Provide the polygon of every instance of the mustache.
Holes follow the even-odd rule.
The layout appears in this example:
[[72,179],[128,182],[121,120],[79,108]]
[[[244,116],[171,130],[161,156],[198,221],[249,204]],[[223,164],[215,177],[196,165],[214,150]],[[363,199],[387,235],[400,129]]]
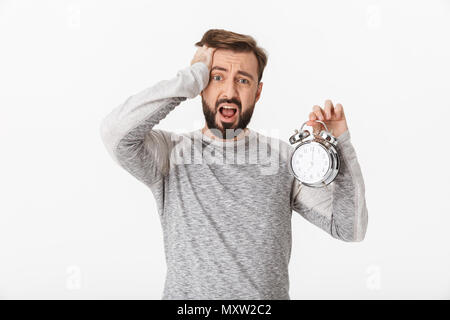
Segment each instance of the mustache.
[[216,104],[216,112],[218,109],[219,105],[223,103],[234,104],[238,107],[239,111],[241,111],[241,105],[239,101],[235,99],[226,100],[222,99],[224,100],[218,100],[218,102]]

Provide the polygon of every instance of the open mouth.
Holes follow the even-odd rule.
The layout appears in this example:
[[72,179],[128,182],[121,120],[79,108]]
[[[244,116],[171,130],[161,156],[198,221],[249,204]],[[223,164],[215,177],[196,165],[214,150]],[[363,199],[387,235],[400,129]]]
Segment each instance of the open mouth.
[[234,117],[237,113],[237,107],[233,105],[228,105],[224,104],[219,107],[219,112],[222,116],[224,119],[229,120],[233,119]]

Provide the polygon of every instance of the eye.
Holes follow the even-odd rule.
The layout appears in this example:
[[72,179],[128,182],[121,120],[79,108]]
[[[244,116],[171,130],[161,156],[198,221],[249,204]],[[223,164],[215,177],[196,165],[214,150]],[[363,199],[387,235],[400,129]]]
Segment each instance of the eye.
[[244,80],[245,82],[244,83],[246,84],[250,82],[246,79],[241,79],[239,80]]
[[219,75],[215,75],[211,77],[214,79],[217,77],[222,77]]

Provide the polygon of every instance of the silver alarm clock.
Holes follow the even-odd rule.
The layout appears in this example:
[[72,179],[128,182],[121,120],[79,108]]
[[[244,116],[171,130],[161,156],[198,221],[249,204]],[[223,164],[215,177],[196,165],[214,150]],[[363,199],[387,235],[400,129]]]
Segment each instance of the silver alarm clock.
[[301,126],[300,131],[295,130],[295,134],[288,139],[291,144],[299,143],[296,147],[290,159],[290,170],[294,177],[303,184],[308,186],[317,188],[326,186],[332,182],[338,174],[340,166],[340,161],[337,149],[337,139],[329,132],[325,123],[319,120],[313,120],[322,124],[326,130],[322,130],[319,134],[315,134],[313,129],[310,131],[302,129],[308,121]]

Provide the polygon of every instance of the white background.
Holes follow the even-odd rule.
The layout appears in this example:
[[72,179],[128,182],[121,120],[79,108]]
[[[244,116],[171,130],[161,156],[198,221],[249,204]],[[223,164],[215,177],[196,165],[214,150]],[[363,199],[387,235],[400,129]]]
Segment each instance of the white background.
[[[360,243],[346,243],[335,239],[293,212],[293,246],[290,267],[291,299],[387,299],[450,298],[450,260],[449,149],[450,1],[259,1],[121,1],[10,1],[0,0],[0,137],[1,141],[0,210],[0,299],[7,299],[120,299],[161,299],[166,270],[161,227],[150,190],[114,163],[100,140],[99,127],[101,119],[129,96],[161,80],[174,77],[179,69],[188,66],[196,50],[194,45],[209,28],[220,28],[251,35],[269,52],[269,60],[263,76],[264,87],[249,127],[264,133],[276,132],[285,141],[306,120],[314,104],[323,105],[326,98],[343,104],[365,181],[369,223],[366,239]],[[159,124],[159,128],[180,132],[190,131],[202,127],[204,123],[200,97],[184,102]]]

